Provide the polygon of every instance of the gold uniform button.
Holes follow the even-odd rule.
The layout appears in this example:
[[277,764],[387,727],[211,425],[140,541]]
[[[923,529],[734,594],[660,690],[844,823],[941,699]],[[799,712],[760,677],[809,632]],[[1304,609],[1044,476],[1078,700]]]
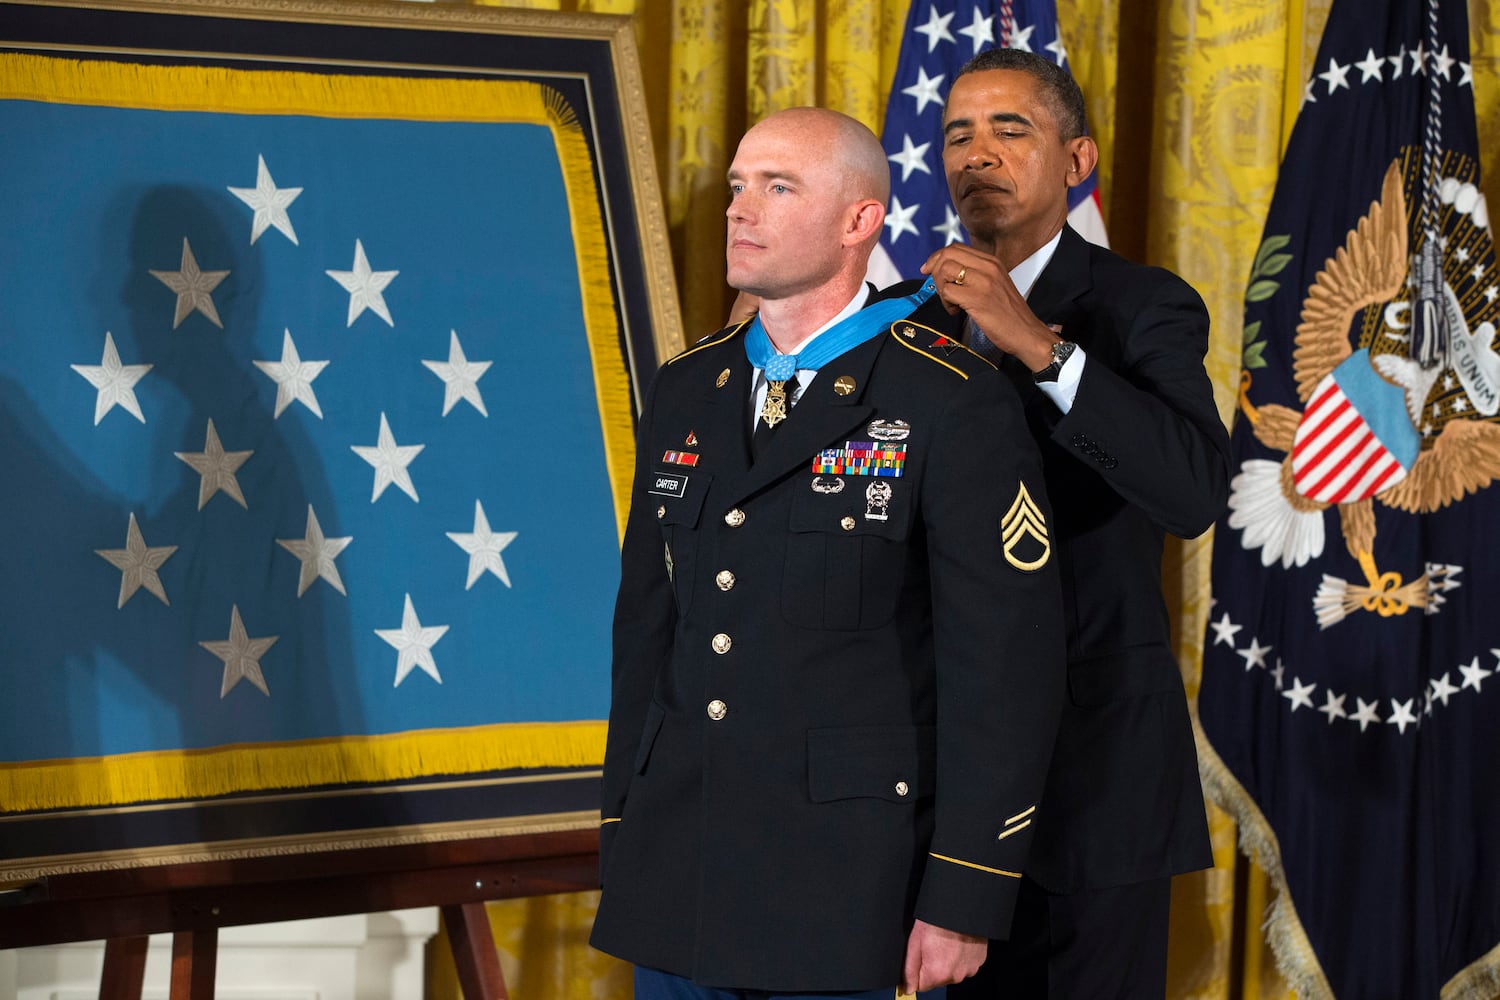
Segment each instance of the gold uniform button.
[[733,508],[725,514],[724,518],[725,522],[728,526],[736,528],[740,526],[745,522],[746,516],[744,511],[738,508]]
[[898,796],[906,796],[909,792],[909,785],[904,781],[898,781],[895,786],[895,791]]
[[715,699],[708,704],[707,709],[707,713],[711,720],[716,721],[720,721],[726,717],[727,713],[727,705],[721,700]]
[[660,519],[664,518],[666,511],[665,505],[662,505],[657,508],[656,516]]
[[840,524],[844,530],[849,531],[853,530],[856,526],[856,520],[851,516],[846,516],[841,519]]
[[721,655],[727,653],[732,646],[732,641],[731,637],[724,633],[718,633],[712,639],[712,648],[716,653]]
[[715,576],[715,582],[721,591],[729,591],[736,585],[736,576],[730,571],[726,570],[722,570]]

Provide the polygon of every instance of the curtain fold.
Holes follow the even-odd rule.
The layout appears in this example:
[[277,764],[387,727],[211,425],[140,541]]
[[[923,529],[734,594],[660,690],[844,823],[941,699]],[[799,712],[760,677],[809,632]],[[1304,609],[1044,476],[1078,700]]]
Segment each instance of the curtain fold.
[[[1067,53],[1087,99],[1092,132],[1101,147],[1100,190],[1112,245],[1130,257],[1169,268],[1187,279],[1203,296],[1214,325],[1207,365],[1227,424],[1238,382],[1244,289],[1286,141],[1332,0],[1057,0]],[[685,333],[691,341],[720,327],[733,296],[723,282],[725,171],[745,127],[781,107],[811,103],[842,110],[880,131],[909,0],[495,0],[492,5],[634,15],[669,231],[681,302]],[[1216,868],[1174,881],[1168,994],[1174,1000],[1280,1000],[1290,996],[1260,935],[1268,888],[1259,873],[1237,853],[1235,827],[1225,813],[1209,807]],[[630,996],[628,968],[586,948],[594,894],[494,903],[489,911],[513,994],[520,1000],[585,997],[601,1000]],[[1162,568],[1177,652],[1190,697],[1197,693],[1208,600],[1210,537],[1169,544]],[[1482,151],[1500,149],[1500,0],[1469,0],[1474,90]],[[430,949],[429,997],[458,996],[445,946]],[[1500,204],[1500,165],[1488,162],[1484,185],[1492,205]]]

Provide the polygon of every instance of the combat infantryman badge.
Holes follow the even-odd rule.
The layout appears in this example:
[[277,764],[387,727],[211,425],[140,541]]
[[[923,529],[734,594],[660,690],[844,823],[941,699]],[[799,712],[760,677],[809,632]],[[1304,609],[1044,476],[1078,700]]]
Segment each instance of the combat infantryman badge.
[[884,419],[875,419],[867,426],[867,433],[873,439],[879,441],[903,441],[907,439],[910,433],[910,426],[906,421],[899,419],[888,420]]

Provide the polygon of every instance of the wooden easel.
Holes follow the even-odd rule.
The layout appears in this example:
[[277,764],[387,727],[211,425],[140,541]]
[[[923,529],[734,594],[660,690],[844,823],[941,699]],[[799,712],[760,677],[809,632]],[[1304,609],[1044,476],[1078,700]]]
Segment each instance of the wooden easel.
[[171,1000],[213,1000],[218,930],[222,927],[427,906],[440,906],[465,1000],[505,1000],[508,996],[484,907],[487,900],[586,890],[597,887],[597,834],[595,830],[512,835],[390,847],[355,849],[228,861],[215,861],[49,876],[24,888],[19,901],[0,906],[0,942],[15,947],[106,939],[100,1000],[140,1000],[149,934],[172,932]]

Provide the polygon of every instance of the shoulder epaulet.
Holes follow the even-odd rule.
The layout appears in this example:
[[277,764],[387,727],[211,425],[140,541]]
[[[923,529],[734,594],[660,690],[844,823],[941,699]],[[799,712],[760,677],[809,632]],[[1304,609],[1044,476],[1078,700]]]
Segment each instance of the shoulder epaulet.
[[688,348],[667,361],[665,365],[671,365],[697,352],[720,344],[730,339],[751,322],[749,318],[737,325],[707,336],[693,346]]
[[981,363],[992,369],[998,368],[991,361],[978,354],[960,342],[923,324],[904,319],[891,324],[890,335],[894,341],[967,379],[969,374],[952,361],[955,355]]

